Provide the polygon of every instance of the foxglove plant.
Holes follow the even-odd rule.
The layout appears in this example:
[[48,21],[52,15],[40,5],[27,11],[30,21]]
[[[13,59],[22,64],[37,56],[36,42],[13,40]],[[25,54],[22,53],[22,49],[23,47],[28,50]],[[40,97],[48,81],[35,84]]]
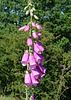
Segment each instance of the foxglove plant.
[[[37,19],[36,20],[40,19],[35,15],[32,13],[36,10],[35,9],[32,4],[31,0],[29,0],[28,6],[25,7],[24,10],[27,10],[26,13],[27,16],[30,12],[30,19],[31,19],[29,23],[25,26],[21,26],[23,27],[19,28],[19,32],[20,31],[30,32],[29,33],[27,41],[27,44],[29,48],[30,49],[26,51],[23,55],[22,60],[21,62],[23,66],[26,66],[27,64],[27,69],[24,80],[25,84],[28,88],[31,86],[35,86],[35,87],[41,84],[41,82],[37,79],[42,79],[42,78],[45,74],[46,70],[47,69],[42,66],[43,64],[44,58],[41,54],[44,50],[43,45],[39,42],[41,39],[41,34],[42,33],[38,32],[38,30],[41,30],[42,29],[41,25],[40,25],[35,22],[33,22],[33,18]],[[28,100],[27,87],[26,89],[26,100]],[[32,100],[34,100],[34,95],[32,91],[33,96],[32,94],[31,99]],[[37,32],[35,31],[37,30]],[[35,43],[34,41],[35,39]]]

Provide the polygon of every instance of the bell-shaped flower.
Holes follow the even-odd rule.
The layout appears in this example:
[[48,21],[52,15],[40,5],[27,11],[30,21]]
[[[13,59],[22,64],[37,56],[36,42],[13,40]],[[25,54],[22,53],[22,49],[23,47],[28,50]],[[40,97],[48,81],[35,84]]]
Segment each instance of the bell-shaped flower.
[[34,57],[37,62],[40,63],[42,58],[41,58],[39,53],[38,55],[35,51],[34,53]]
[[31,71],[33,75],[35,78],[35,79],[39,79],[40,75],[40,74],[37,68],[35,69],[31,69]]
[[32,100],[34,100],[34,95],[32,94],[33,95],[29,98]]
[[32,34],[33,38],[38,38],[38,34],[37,36],[36,32],[33,32]]
[[44,74],[37,68],[36,69],[32,69],[31,71],[33,75],[35,78],[36,79],[42,79],[43,75],[44,76],[46,75]]
[[41,38],[42,37],[38,36],[38,39],[41,40]]
[[37,45],[37,44],[34,43],[33,46],[35,52],[39,54],[41,54],[41,51]]
[[32,23],[32,27],[36,27],[36,25],[33,21]]
[[31,38],[28,38],[27,40],[27,44],[28,46],[32,46],[33,44],[33,42]]
[[37,45],[40,50],[40,51],[44,51],[43,45],[39,42],[37,42]]
[[37,32],[38,36],[41,36],[41,33]]
[[29,56],[28,52],[26,51],[23,56],[22,59],[22,61],[21,62],[23,66],[27,66],[25,65],[28,64]]
[[42,29],[41,25],[36,25],[37,29],[40,29],[38,30]]
[[31,72],[31,77],[33,87],[34,86],[36,86],[41,83],[36,79],[35,78]]
[[45,73],[47,68],[45,68],[40,64],[38,64],[38,69],[43,73]]
[[34,66],[33,67],[37,65],[34,57],[30,52],[29,58],[29,62],[30,66]]
[[24,30],[26,32],[28,32],[30,28],[29,26],[26,26]]
[[25,26],[21,26],[23,27],[19,28],[19,31],[23,31],[25,28]]
[[28,72],[29,71],[26,71],[25,78],[24,77],[25,85],[30,86],[32,85],[31,76]]

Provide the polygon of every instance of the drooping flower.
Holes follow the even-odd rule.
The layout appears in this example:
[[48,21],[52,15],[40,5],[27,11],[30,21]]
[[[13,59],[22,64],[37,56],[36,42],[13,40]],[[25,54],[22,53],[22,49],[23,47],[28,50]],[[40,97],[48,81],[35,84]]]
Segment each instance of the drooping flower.
[[36,32],[33,32],[32,34],[33,38],[38,38],[38,34],[37,36]]
[[41,38],[42,37],[38,36],[38,39],[41,40]]
[[40,64],[38,64],[38,69],[43,73],[45,73],[47,68],[45,68]]
[[38,68],[34,69],[31,69],[31,71],[32,73],[36,80],[37,79],[38,79],[40,75],[39,71],[36,69]]
[[31,98],[30,96],[31,100],[34,100],[34,95],[32,94]]
[[23,66],[27,66],[25,65],[28,64],[29,56],[28,52],[26,51],[23,56],[22,59],[22,61],[21,62]]
[[36,25],[33,21],[32,23],[32,27],[36,27]]
[[31,71],[33,75],[35,78],[36,79],[42,79],[42,77],[46,74],[43,74],[37,67],[36,69],[32,69]]
[[32,85],[31,76],[28,72],[29,71],[26,71],[25,78],[24,77],[25,85],[30,86]]
[[39,54],[41,54],[41,51],[35,43],[34,42],[33,47],[35,52]]
[[41,36],[41,33],[37,32],[38,36]]
[[31,38],[28,38],[27,40],[27,44],[28,46],[32,46],[33,44],[33,42]]
[[35,52],[34,51],[34,56],[35,60],[39,63],[41,62],[41,58],[40,55]]
[[41,83],[36,79],[35,78],[31,72],[31,77],[33,87],[34,86],[36,86]]
[[40,51],[44,51],[43,45],[39,42],[37,42],[37,45],[40,50]]
[[29,26],[26,26],[24,30],[26,32],[28,32],[30,28]]
[[21,26],[23,27],[19,28],[19,31],[23,31],[25,28],[25,26]]
[[37,65],[34,57],[30,52],[29,61],[30,66],[34,67],[35,66]]
[[40,29],[38,30],[42,29],[41,25],[36,25],[37,29]]

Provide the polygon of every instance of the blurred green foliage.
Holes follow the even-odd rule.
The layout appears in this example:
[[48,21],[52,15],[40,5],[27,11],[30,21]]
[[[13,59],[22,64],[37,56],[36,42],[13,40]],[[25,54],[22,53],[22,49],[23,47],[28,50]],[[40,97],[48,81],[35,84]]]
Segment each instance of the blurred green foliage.
[[[70,15],[71,9],[71,1],[69,0],[45,0],[47,1],[41,0],[33,0],[34,5],[36,9],[36,10],[35,14],[40,18],[38,22],[38,23],[42,25],[43,29],[43,30],[39,31],[42,33],[42,39],[41,43],[42,43],[45,49],[45,50],[42,54],[45,58],[45,60],[43,64],[43,66],[47,68],[46,75],[41,81],[41,85],[36,88],[35,86],[34,90],[35,96],[35,100],[71,100],[71,76],[71,50],[71,13]],[[28,37],[28,33],[23,32],[19,32],[18,29],[19,27],[24,25],[29,22],[30,17],[25,15],[24,7],[27,5],[27,1],[25,0],[10,0],[12,1],[6,0],[0,0],[0,44],[0,95],[10,95],[23,99],[25,98],[25,89],[26,87],[24,85],[24,76],[26,68],[26,65],[24,68],[21,64],[21,60],[22,56],[23,55],[25,50],[28,49],[26,41]],[[13,85],[12,83],[13,81]]]

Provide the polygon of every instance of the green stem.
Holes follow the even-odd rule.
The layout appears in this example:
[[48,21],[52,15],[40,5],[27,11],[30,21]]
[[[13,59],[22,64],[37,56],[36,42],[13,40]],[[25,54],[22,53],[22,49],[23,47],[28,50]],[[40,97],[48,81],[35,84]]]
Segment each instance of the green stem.
[[[32,28],[30,23],[30,28],[29,37],[33,36],[32,35]],[[26,100],[28,100],[28,89],[26,87]],[[31,11],[30,12],[30,18],[31,16],[30,21],[32,24],[32,20]],[[31,52],[32,48],[30,45],[29,50],[29,54]],[[29,70],[29,62],[27,65],[27,70]],[[32,3],[32,1],[30,0],[28,0],[28,3]],[[29,5],[29,10],[32,10],[31,9],[31,7]]]

